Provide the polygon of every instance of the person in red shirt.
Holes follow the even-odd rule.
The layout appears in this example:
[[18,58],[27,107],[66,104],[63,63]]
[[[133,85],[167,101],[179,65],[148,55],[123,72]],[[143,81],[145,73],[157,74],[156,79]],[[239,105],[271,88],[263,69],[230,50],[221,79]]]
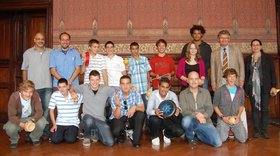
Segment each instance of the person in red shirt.
[[150,61],[150,65],[152,69],[150,72],[150,75],[152,79],[152,85],[153,89],[158,89],[159,81],[161,77],[168,77],[170,81],[171,80],[175,73],[175,67],[174,60],[166,54],[166,52],[167,42],[163,39],[159,39],[156,43],[158,54],[155,55]]

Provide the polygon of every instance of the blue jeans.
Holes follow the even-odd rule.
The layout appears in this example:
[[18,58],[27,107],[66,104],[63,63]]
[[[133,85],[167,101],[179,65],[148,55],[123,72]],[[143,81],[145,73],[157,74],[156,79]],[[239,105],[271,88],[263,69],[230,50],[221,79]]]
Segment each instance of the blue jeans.
[[79,128],[75,126],[71,125],[73,126],[63,126],[57,125],[57,132],[56,130],[53,134],[52,132],[51,138],[51,142],[55,144],[57,144],[63,141],[63,140],[68,143],[74,143],[76,140],[78,133]]
[[208,77],[206,76],[202,87],[206,89],[208,89],[208,84],[209,80],[208,82]]
[[114,142],[113,138],[109,125],[104,121],[102,121],[91,116],[91,115],[85,114],[82,119],[84,130],[84,138],[90,139],[91,137],[92,132],[94,132],[95,135],[98,135],[96,136],[94,136],[94,137],[99,139],[102,143],[108,146],[113,146]]
[[[36,90],[39,95],[41,99],[43,111],[44,111],[43,115],[46,120],[50,123],[50,119],[48,111],[49,111],[49,103],[51,96],[52,92],[52,88],[41,88],[43,89],[38,89]],[[44,135],[49,136],[50,132],[49,131],[49,125],[50,124],[46,124],[43,134]]]
[[220,137],[216,129],[213,125],[212,123],[200,124],[199,121],[189,116],[185,116],[182,120],[182,126],[185,132],[186,138],[189,140],[193,140],[195,136],[196,135],[199,140],[207,144],[211,145],[215,147],[218,147],[222,145],[222,142]]

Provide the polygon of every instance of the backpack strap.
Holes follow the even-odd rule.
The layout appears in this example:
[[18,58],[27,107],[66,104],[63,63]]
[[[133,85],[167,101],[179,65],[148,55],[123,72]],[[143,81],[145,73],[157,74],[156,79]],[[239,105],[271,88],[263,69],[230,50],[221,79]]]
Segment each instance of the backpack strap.
[[85,66],[88,66],[89,64],[90,53],[88,52],[86,52],[85,55],[86,55]]

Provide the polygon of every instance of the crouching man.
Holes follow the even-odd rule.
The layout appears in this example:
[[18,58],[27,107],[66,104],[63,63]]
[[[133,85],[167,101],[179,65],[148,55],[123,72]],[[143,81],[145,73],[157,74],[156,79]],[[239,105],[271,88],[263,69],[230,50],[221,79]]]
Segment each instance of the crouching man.
[[27,135],[32,141],[34,146],[41,145],[39,140],[43,133],[45,126],[48,122],[46,120],[43,116],[43,112],[42,105],[40,98],[37,92],[34,92],[35,86],[33,82],[29,80],[26,80],[19,84],[19,91],[15,91],[10,97],[8,104],[8,121],[3,127],[7,134],[10,138],[11,143],[9,148],[16,148],[18,143],[19,138],[20,138],[18,133],[22,130],[28,131]]

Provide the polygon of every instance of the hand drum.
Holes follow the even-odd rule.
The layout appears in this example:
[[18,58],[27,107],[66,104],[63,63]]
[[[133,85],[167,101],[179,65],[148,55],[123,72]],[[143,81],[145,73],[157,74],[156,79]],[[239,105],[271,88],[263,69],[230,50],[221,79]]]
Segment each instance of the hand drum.
[[35,128],[35,123],[30,120],[31,121],[27,121],[25,124],[25,131],[30,132],[32,132]]
[[158,109],[160,109],[163,113],[163,117],[166,118],[170,117],[175,114],[176,110],[176,106],[174,102],[171,100],[166,100],[162,101],[158,107]]

